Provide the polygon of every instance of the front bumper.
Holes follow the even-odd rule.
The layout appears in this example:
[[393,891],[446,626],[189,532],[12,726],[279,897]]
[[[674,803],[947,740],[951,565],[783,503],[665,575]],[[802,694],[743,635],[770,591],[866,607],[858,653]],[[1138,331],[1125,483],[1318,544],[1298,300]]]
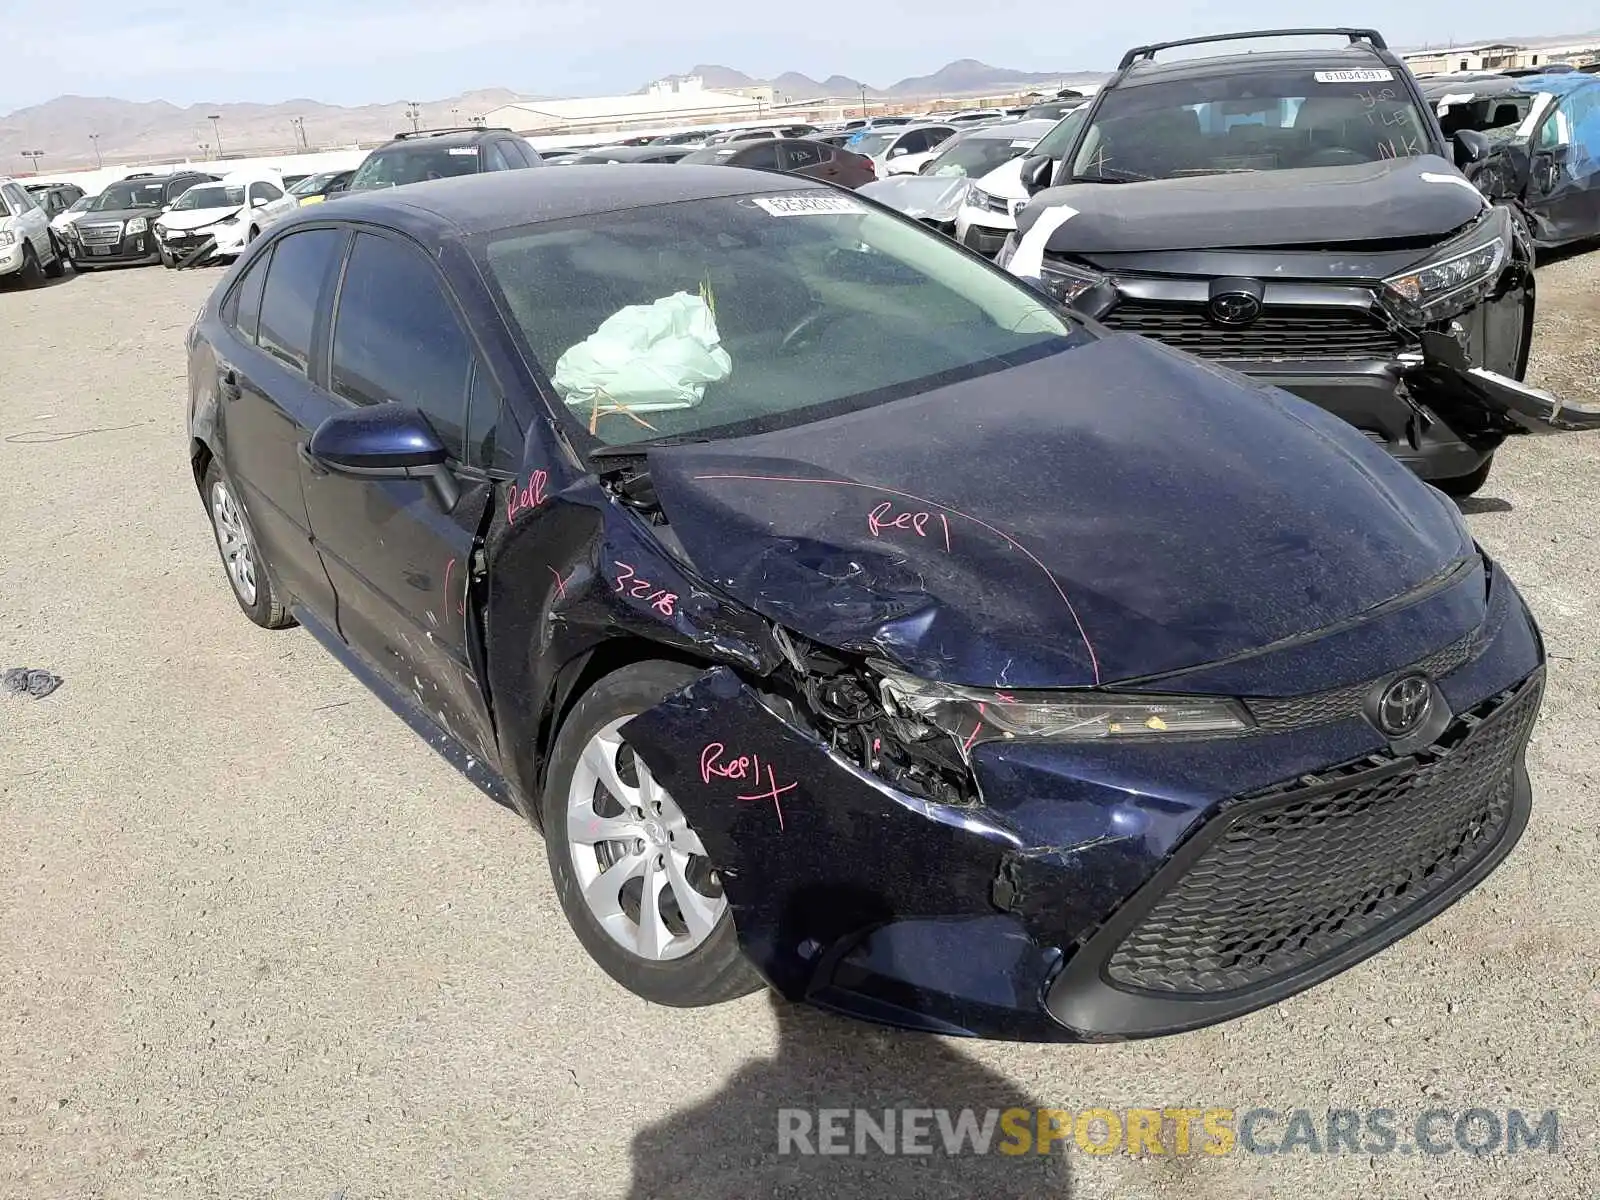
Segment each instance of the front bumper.
[[164,232],[159,235],[161,243],[174,258],[181,260],[206,243],[215,239],[215,245],[211,253],[218,257],[235,256],[242,251],[246,237],[246,230],[238,226],[231,227],[214,224],[193,230]]
[[9,275],[20,271],[25,260],[23,249],[23,239],[19,236],[14,244],[0,249],[0,275]]
[[[1484,623],[1466,640],[1457,619],[1481,575],[1411,610],[1338,635],[1326,651],[1359,659],[1425,628],[1452,645],[1420,659],[1448,713],[1426,747],[1394,753],[1365,717],[1340,712],[1328,695],[1350,696],[1351,687],[1270,702],[1278,722],[1248,737],[1161,745],[980,743],[972,758],[984,801],[971,807],[941,806],[898,791],[834,753],[723,667],[629,723],[624,735],[683,806],[720,869],[746,955],[784,995],[867,1020],[949,1034],[1038,1041],[1116,1040],[1190,1030],[1254,1010],[1327,979],[1422,925],[1488,874],[1518,840],[1530,803],[1523,754],[1542,694],[1542,644],[1520,596],[1496,571]],[[712,745],[727,756],[758,755],[765,775],[760,788],[703,771]]]
[[132,234],[123,233],[116,238],[75,227],[66,242],[68,254],[75,266],[81,264],[88,267],[119,265],[144,265],[160,261],[158,242],[153,230]]
[[955,239],[971,250],[990,258],[997,256],[1008,237],[1016,228],[1014,218],[987,208],[981,209],[964,203],[957,214]]

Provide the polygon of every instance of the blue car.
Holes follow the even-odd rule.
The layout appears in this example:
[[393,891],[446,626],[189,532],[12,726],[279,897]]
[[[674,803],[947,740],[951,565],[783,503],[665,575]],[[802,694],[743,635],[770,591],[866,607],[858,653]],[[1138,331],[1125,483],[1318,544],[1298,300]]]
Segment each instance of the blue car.
[[1476,546],[1455,506],[1335,416],[1167,346],[1095,325],[897,213],[807,179],[726,168],[640,165],[474,175],[346,198],[278,222],[224,275],[187,336],[192,471],[240,608],[266,629],[300,624],[468,776],[542,830],[556,893],[582,946],[621,985],[657,1004],[708,1005],[760,987],[871,1021],[952,1034],[1046,1041],[1127,1039],[1195,1029],[1253,1010],[1323,981],[1422,925],[1489,874],[1519,839],[1531,807],[1524,752],[1540,706],[1545,653],[1512,580]]

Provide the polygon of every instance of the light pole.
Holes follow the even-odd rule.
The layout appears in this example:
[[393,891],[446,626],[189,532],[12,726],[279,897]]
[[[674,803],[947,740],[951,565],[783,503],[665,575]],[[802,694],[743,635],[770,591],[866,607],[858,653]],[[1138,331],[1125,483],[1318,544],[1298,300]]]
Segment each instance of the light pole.
[[858,84],[860,89],[861,109],[861,115],[864,120],[867,115],[867,104],[864,84]]
[[43,151],[35,149],[36,150],[24,150],[19,152],[22,157],[31,161],[30,165],[33,173],[37,173],[38,169],[38,162],[44,155]]
[[218,159],[223,158],[223,151],[220,136],[220,122],[222,118],[220,114],[210,114],[207,119],[213,124],[214,140]]
[[405,114],[411,121],[413,125],[413,132],[419,132],[421,114],[420,102],[414,101],[409,101]]
[[460,112],[462,111],[457,107],[451,109],[452,124],[458,126],[460,125],[461,119]]
[[97,163],[97,169],[104,167],[101,154],[98,147],[98,143],[100,136],[98,133],[92,133],[88,135],[93,145]]
[[307,151],[309,150],[309,145],[305,135],[304,126],[304,118],[300,116],[291,118],[291,124],[295,130],[297,146],[301,149]]

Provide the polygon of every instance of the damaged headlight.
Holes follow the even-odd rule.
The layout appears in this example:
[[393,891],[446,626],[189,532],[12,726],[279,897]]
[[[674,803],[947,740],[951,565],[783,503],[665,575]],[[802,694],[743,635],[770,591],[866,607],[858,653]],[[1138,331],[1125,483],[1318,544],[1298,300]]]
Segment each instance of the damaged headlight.
[[1495,221],[1494,233],[1486,241],[1480,231],[1475,231],[1472,243],[1463,248],[1459,241],[1443,247],[1434,259],[1383,280],[1385,303],[1406,323],[1419,325],[1453,315],[1479,301],[1493,288],[1509,254],[1510,242],[1504,218]]
[[1075,741],[1226,736],[1248,732],[1254,724],[1240,703],[1226,698],[1179,696],[1149,697],[1103,693],[1031,692],[976,689],[926,681],[879,668],[885,706],[952,735],[965,751],[981,741],[1021,739]]
[[1040,278],[1044,290],[1061,304],[1072,305],[1089,292],[1112,283],[1108,276],[1080,266],[1057,260],[1045,260],[1041,267]]

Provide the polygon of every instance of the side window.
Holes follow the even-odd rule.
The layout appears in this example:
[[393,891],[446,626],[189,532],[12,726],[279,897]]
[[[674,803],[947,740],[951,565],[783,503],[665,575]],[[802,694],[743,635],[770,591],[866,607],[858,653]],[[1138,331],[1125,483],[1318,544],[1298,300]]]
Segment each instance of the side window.
[[796,170],[817,165],[824,161],[825,155],[821,148],[797,141],[788,143],[783,147],[787,162],[786,170]]
[[512,422],[508,411],[488,372],[474,362],[469,393],[463,460],[475,466],[515,473],[520,469],[524,435]]
[[466,459],[464,425],[467,389],[473,358],[472,349],[431,263],[418,251],[393,239],[358,233],[346,267],[334,328],[331,384],[335,393],[361,406],[395,401],[423,412],[453,457]]
[[323,288],[339,249],[342,233],[334,229],[322,228],[291,234],[276,243],[262,296],[257,342],[261,349],[302,372],[307,370],[315,321]]
[[16,184],[12,184],[7,187],[7,195],[14,213],[23,213],[32,211],[37,207],[31,194]]
[[491,141],[484,144],[485,162],[486,160],[485,170],[492,171],[504,171],[513,169],[513,165],[508,159],[502,147],[503,143],[499,141]]
[[273,252],[269,249],[250,265],[224,301],[220,314],[224,323],[235,329],[242,339],[253,344],[256,340],[264,284],[268,271],[268,262]]
[[742,167],[774,170],[779,168],[778,147],[775,141],[767,141],[739,154],[737,164]]
[[541,156],[531,143],[523,139],[512,139],[512,144],[522,156],[527,166],[532,167],[542,165],[543,161]]

